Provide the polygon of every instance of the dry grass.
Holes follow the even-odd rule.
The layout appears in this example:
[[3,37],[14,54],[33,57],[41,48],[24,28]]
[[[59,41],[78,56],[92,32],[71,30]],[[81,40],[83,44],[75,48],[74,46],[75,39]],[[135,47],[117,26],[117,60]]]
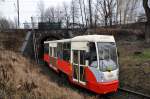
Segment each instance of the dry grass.
[[96,97],[92,96],[85,96],[82,94],[72,90],[69,88],[63,86],[59,86],[58,84],[51,81],[49,77],[43,74],[42,74],[41,70],[38,66],[38,65],[31,62],[18,53],[15,53],[11,51],[1,50],[0,55],[0,98],[5,99],[11,98],[14,99],[22,99],[20,98],[27,99],[81,99],[85,98],[92,99]]

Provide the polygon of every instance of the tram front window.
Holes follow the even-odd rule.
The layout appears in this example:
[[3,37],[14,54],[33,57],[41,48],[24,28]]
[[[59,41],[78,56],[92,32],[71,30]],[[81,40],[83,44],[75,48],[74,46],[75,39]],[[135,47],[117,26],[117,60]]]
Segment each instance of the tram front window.
[[117,69],[117,63],[118,65],[117,60],[117,55],[116,48],[116,44],[112,42],[110,43],[104,43],[101,42],[97,43],[98,48],[99,62],[99,67],[100,71],[104,71],[103,72],[107,71],[111,71]]

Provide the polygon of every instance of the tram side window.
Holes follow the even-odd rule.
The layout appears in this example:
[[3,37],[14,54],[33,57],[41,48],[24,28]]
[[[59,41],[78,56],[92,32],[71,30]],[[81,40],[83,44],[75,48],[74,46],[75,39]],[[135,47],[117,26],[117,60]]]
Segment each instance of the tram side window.
[[54,51],[54,57],[57,57],[57,48],[55,47],[53,47]]
[[58,43],[57,50],[57,57],[61,59],[63,59],[63,43]]
[[49,44],[47,43],[45,44],[44,45],[44,53],[47,53],[48,55],[49,51]]
[[86,51],[81,50],[80,53],[80,63],[81,65],[85,65],[86,56],[85,58]]
[[63,59],[67,61],[71,60],[70,59],[70,54],[71,44],[69,43],[64,43],[63,46]]
[[52,47],[49,47],[49,56],[52,56]]
[[78,62],[78,52],[79,51],[75,50],[73,52],[73,63],[77,64]]

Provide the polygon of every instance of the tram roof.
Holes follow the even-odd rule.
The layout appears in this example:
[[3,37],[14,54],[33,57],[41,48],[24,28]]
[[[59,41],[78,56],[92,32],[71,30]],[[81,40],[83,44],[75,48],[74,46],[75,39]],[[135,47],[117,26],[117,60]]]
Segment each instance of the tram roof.
[[111,35],[84,35],[82,36],[78,36],[71,39],[71,41],[83,41],[96,42],[115,42],[114,37]]
[[64,39],[60,40],[56,40],[50,41],[46,41],[43,43],[52,43],[65,42],[70,42],[72,40],[70,39]]
[[77,36],[73,38],[69,39],[65,39],[52,41],[46,41],[43,43],[51,43],[64,42],[81,42],[79,41],[84,42],[115,42],[115,40],[113,36],[111,35],[84,35],[82,36]]

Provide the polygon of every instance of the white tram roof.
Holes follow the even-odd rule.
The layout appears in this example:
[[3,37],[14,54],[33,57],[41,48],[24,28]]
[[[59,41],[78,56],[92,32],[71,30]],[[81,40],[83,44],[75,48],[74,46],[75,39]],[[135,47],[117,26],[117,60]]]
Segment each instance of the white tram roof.
[[115,40],[113,36],[111,35],[85,35],[81,36],[77,36],[73,38],[69,39],[58,40],[52,41],[46,41],[43,43],[50,43],[63,42],[115,42]]
[[58,40],[48,41],[44,41],[44,43],[52,43],[65,42],[70,42],[72,40],[70,39],[61,39],[63,40]]
[[84,41],[95,42],[115,42],[114,37],[110,35],[84,35],[82,36],[78,36],[71,39],[71,41],[78,41],[76,42],[82,41],[80,42]]

